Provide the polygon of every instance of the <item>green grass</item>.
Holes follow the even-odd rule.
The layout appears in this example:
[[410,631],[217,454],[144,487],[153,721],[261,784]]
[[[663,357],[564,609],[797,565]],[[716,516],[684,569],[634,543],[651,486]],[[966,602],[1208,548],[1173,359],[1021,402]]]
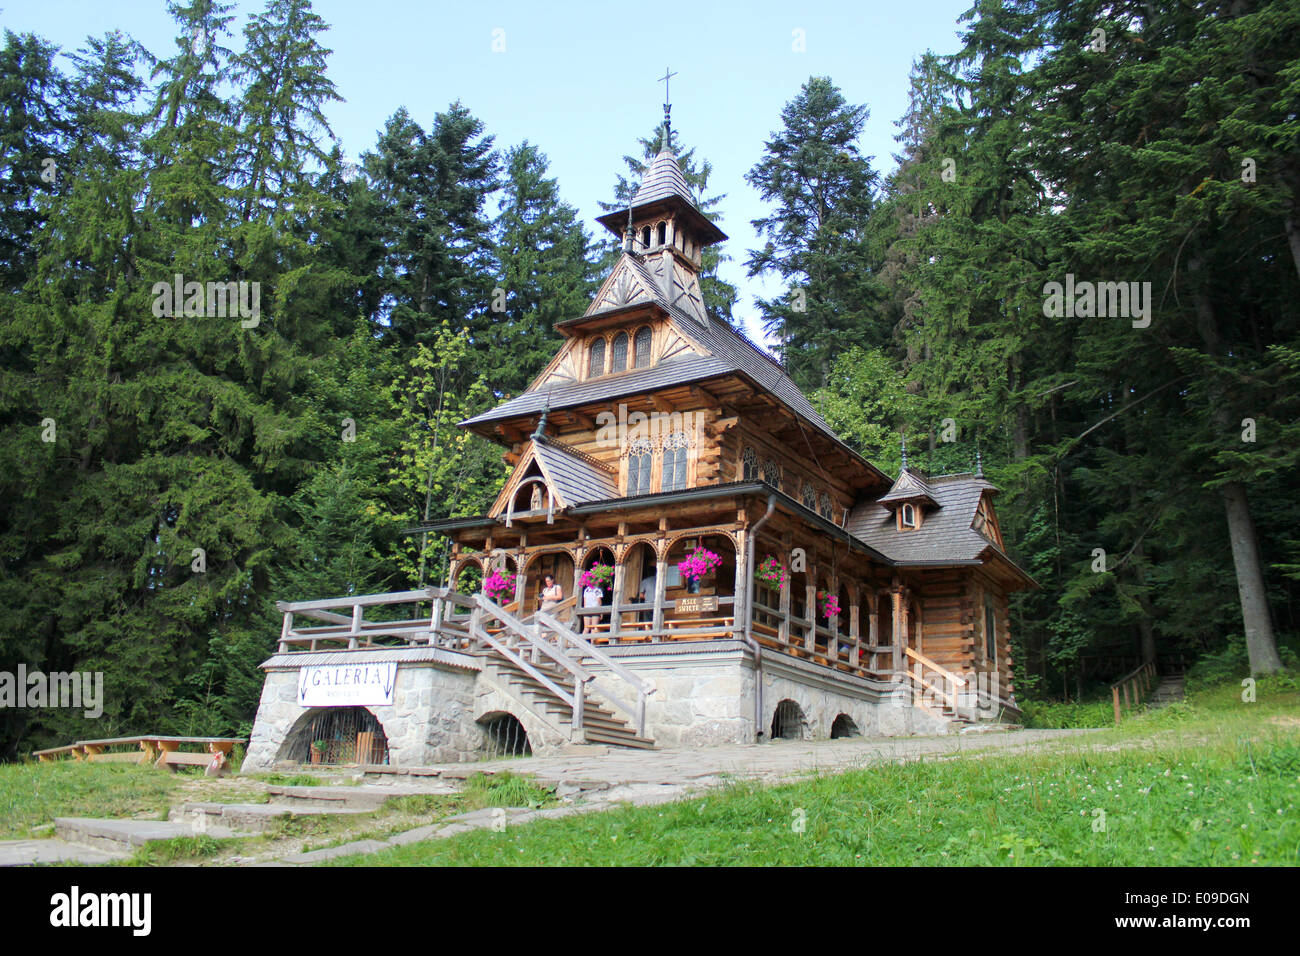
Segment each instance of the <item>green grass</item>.
[[1076,703],[1065,703],[1026,701],[1023,706],[1024,726],[1031,728],[1100,728],[1114,726],[1113,707],[1112,702],[1099,700]]
[[543,787],[527,777],[515,775],[508,771],[491,775],[476,773],[468,778],[463,793],[467,809],[479,809],[488,807],[541,808],[553,805],[557,802],[553,791]]
[[221,840],[205,835],[200,834],[193,836],[184,836],[152,841],[136,850],[130,858],[121,864],[129,866],[162,866],[195,861],[210,857],[231,849],[232,840]]
[[152,767],[129,764],[60,761],[42,764],[37,762],[0,765],[0,838],[11,839],[30,835],[30,827],[50,823],[57,816],[125,817],[147,814],[160,819],[166,816],[172,791],[188,778],[181,775],[162,772]]
[[1175,865],[1298,865],[1300,858],[1300,695],[1293,680],[1286,677],[1260,682],[1258,703],[1242,703],[1238,686],[1216,686],[1188,702],[1125,720],[1124,725],[1087,737],[1093,751],[1069,741],[1053,751],[1016,755],[998,753],[875,767],[778,787],[738,784],[699,799],[652,807],[630,808],[533,823],[499,832],[483,830],[333,862],[329,865]]

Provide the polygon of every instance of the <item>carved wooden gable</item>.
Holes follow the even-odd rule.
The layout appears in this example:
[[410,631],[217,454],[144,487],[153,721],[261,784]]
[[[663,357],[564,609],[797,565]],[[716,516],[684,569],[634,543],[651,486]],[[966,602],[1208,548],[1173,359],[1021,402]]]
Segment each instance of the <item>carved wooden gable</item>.
[[585,314],[590,315],[636,303],[651,301],[657,297],[653,288],[649,287],[648,278],[625,254],[602,285]]

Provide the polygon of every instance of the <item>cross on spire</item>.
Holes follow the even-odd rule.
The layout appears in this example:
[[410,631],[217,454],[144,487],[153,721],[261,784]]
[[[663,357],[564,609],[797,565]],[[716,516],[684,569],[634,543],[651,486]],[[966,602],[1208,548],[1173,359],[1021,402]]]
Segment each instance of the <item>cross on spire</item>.
[[669,82],[672,76],[679,75],[666,67],[665,76],[658,79],[665,84],[664,121],[664,140],[662,148],[671,149],[671,132]]

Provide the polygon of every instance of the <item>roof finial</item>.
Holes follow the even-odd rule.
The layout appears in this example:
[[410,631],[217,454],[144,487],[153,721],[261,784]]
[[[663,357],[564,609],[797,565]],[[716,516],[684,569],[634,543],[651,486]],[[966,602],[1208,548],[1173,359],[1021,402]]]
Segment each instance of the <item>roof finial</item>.
[[669,91],[669,81],[671,77],[678,75],[666,67],[665,76],[658,79],[665,83],[664,124],[663,140],[661,149],[672,150],[670,109],[671,110]]
[[907,455],[905,433],[901,437],[902,458],[901,465],[901,470],[906,470],[908,467],[908,460]]
[[975,477],[979,478],[983,478],[982,462],[981,453],[978,444],[978,438],[976,441],[976,460]]
[[547,402],[541,415],[538,421],[534,432],[531,438],[536,439],[545,437],[545,429],[547,425],[549,412],[549,393],[548,395]]

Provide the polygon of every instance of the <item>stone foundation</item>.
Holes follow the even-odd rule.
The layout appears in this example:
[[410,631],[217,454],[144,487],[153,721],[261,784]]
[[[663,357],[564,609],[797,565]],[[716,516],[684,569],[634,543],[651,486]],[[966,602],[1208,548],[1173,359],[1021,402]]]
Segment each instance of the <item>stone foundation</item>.
[[[764,654],[757,669],[752,650],[741,642],[727,640],[676,645],[636,645],[608,648],[610,655],[656,690],[646,701],[646,733],[658,747],[699,747],[749,743],[770,738],[775,711],[782,701],[793,701],[801,711],[804,739],[829,739],[835,718],[845,714],[863,736],[933,735],[949,732],[950,722],[911,705],[911,694],[900,685],[866,680],[783,655]],[[413,766],[475,760],[485,755],[481,720],[502,713],[514,715],[524,727],[534,754],[553,753],[571,743],[571,727],[546,712],[533,709],[469,655],[428,648],[397,648],[374,651],[277,655],[263,665],[267,675],[244,769],[265,770],[286,759],[294,739],[320,710],[297,705],[298,666],[349,661],[398,661],[393,706],[366,707],[384,728],[392,766]],[[625,682],[595,665],[598,681],[633,710],[637,699]],[[761,712],[756,722],[755,691],[761,682]],[[627,713],[605,701],[621,717]]]

